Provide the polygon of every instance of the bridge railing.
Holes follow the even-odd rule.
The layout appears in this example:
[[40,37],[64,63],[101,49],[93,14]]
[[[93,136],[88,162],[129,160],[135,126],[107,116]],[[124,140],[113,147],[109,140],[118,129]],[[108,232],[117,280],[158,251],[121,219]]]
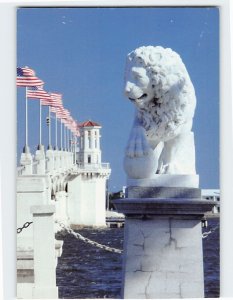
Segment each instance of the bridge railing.
[[17,174],[18,176],[29,175],[39,175],[57,172],[64,171],[69,169],[75,166],[72,152],[64,151],[52,151],[54,150],[50,151],[49,155],[45,152],[39,159],[33,155],[31,155],[31,159],[26,162],[24,166],[24,163],[17,167]]
[[89,163],[77,162],[77,165],[78,169],[84,169],[86,170],[101,169],[99,168],[104,169],[108,169],[110,168],[110,164],[108,163]]
[[25,166],[20,166],[18,167],[17,168],[17,175],[20,176],[22,175],[25,168]]
[[39,163],[39,161],[33,161],[32,166],[32,172],[33,174],[37,174],[37,167]]

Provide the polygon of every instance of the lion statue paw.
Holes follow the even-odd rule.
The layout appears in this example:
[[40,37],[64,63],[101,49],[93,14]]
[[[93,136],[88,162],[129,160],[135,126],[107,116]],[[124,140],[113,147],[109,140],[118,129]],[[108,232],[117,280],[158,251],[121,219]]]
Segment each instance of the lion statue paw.
[[129,158],[138,157],[142,157],[148,155],[150,148],[150,147],[146,138],[145,131],[146,130],[142,127],[140,126],[136,126],[132,128],[132,132],[131,132],[127,147],[126,148],[126,156],[131,157]]

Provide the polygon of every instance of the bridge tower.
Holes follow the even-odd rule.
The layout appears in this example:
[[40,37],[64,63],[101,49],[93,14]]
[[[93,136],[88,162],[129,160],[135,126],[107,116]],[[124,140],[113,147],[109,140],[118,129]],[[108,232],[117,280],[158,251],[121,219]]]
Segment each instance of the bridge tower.
[[68,187],[70,224],[74,227],[77,225],[98,226],[106,226],[106,182],[110,175],[111,171],[109,163],[102,163],[101,155],[100,138],[101,137],[100,133],[101,125],[95,122],[89,120],[80,124],[80,147],[77,153],[77,175],[73,180],[69,181]]
[[79,162],[85,164],[101,164],[101,159],[100,138],[100,130],[101,126],[98,123],[90,121],[85,121],[87,122],[83,122],[80,126],[80,151],[78,155],[79,159]]

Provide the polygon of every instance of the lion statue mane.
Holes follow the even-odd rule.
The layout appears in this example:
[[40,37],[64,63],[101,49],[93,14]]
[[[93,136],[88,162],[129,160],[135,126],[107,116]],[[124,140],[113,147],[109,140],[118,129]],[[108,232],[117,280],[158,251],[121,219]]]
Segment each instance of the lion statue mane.
[[195,174],[195,154],[194,139],[192,131],[192,122],[196,105],[195,91],[186,68],[179,55],[170,48],[164,48],[160,46],[142,46],[128,54],[127,58],[125,76],[125,94],[130,101],[136,106],[136,114],[126,150],[125,170],[129,177],[138,178],[152,177],[154,173],[161,174]]

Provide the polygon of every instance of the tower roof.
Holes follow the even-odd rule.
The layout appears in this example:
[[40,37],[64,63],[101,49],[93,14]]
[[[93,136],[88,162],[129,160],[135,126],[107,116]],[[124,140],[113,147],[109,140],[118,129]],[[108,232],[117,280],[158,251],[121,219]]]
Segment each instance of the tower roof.
[[79,127],[97,127],[95,126],[101,127],[101,125],[97,123],[90,120],[83,122],[79,124]]

